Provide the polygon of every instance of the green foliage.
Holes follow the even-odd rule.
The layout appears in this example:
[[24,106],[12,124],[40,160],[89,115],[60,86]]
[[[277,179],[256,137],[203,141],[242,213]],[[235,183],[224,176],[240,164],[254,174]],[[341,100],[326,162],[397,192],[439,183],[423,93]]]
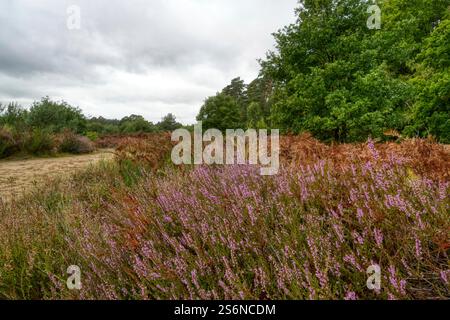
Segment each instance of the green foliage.
[[96,132],[89,131],[87,132],[86,133],[86,137],[92,141],[94,142],[98,140],[99,138],[99,134]]
[[143,116],[137,115],[132,115],[122,119],[120,122],[120,132],[125,133],[147,132],[154,132],[155,128],[153,124],[145,120]]
[[[86,118],[80,109],[71,106],[65,102],[56,102],[45,96],[38,102],[34,102],[30,109],[26,109],[14,102],[7,105],[0,104],[0,158],[7,157],[19,152],[31,154],[47,154],[55,150],[71,153],[84,153],[94,151],[91,141],[96,141],[101,135],[120,134],[151,133],[161,131],[171,131],[182,127],[173,114],[168,114],[156,125],[139,115],[130,115],[119,120],[100,117]],[[61,145],[55,147],[55,138],[62,138]]]
[[[448,31],[448,20],[444,20],[443,13],[448,5],[448,1],[412,1],[394,0],[381,2],[382,30],[369,30],[366,26],[368,2],[359,0],[339,1],[324,1],[301,1],[301,7],[297,9],[298,21],[275,34],[278,51],[269,53],[266,60],[262,62],[263,74],[274,79],[277,93],[272,112],[273,124],[283,129],[296,132],[309,131],[323,140],[350,141],[366,140],[368,136],[383,138],[383,133],[389,129],[407,132],[411,135],[428,133],[445,138],[449,131],[448,122],[448,71],[435,76],[433,80],[416,81],[415,86],[409,80],[415,73],[413,61],[423,46],[428,54],[422,53],[423,61],[448,61],[448,36],[443,35],[444,30]],[[431,31],[435,35],[429,40],[425,39]],[[414,104],[415,110],[412,116],[410,106]],[[412,119],[412,126],[406,126]],[[441,56],[436,60],[435,55]]]
[[4,158],[9,156],[18,151],[18,145],[16,141],[12,131],[7,127],[0,127],[0,159]]
[[430,135],[437,137],[442,143],[450,143],[450,19],[440,21],[440,23],[426,40],[423,48],[416,60],[420,63],[417,67],[417,74],[411,81],[415,88],[417,95],[417,99],[414,105],[411,117],[411,124],[404,130],[410,135],[417,135],[423,137]]
[[246,86],[243,80],[239,78],[231,79],[231,83],[222,90],[222,94],[232,97],[236,102],[239,108],[238,114],[240,118],[240,123],[245,123],[247,120],[247,112],[246,108],[248,103],[248,99],[247,95]]
[[89,132],[95,132],[101,135],[110,134],[116,134],[120,133],[120,120],[106,119],[102,117],[97,117],[99,118],[93,117],[95,118],[88,119],[86,125],[86,130]]
[[17,128],[18,130],[22,130],[26,127],[26,123],[28,114],[27,110],[23,109],[21,106],[14,102],[12,102],[5,106],[0,103],[0,125],[6,125]]
[[[263,122],[268,122],[270,115],[272,101],[273,89],[273,82],[270,78],[261,76],[251,82],[247,87],[247,91],[246,93],[248,101],[247,112],[247,121],[249,122],[249,126],[251,126],[250,121]],[[258,106],[254,105],[252,111],[250,105],[255,102]]]
[[262,109],[261,105],[257,102],[254,102],[250,103],[247,109],[248,117],[247,115],[248,126],[254,128],[259,121],[263,118]]
[[203,122],[203,128],[205,129],[215,128],[224,131],[227,129],[242,128],[243,124],[241,121],[240,113],[240,109],[236,99],[223,93],[220,93],[215,96],[207,98],[204,104],[201,108],[199,115],[197,116],[197,120]]
[[247,85],[239,77],[234,79],[219,93],[216,96],[207,98],[196,119],[202,121],[205,128],[216,128],[220,130],[242,128],[267,128],[267,124],[270,120],[271,95],[273,90],[272,82],[269,78],[263,77],[259,77]]
[[65,101],[57,102],[51,101],[48,97],[44,97],[40,102],[36,102],[31,106],[28,117],[28,121],[29,125],[35,128],[45,128],[52,132],[61,132],[66,129],[69,129],[77,133],[83,133],[86,127],[86,120],[80,109],[70,106]]
[[89,119],[88,118],[86,128],[88,132],[95,132],[101,135],[110,134],[117,134],[122,133],[126,134],[141,133],[152,133],[160,131],[173,131],[183,126],[176,121],[175,115],[169,113],[158,123],[156,125],[146,120],[143,116],[137,115],[132,115],[125,117],[120,120],[108,119],[101,117]]
[[22,149],[29,154],[37,155],[48,154],[53,152],[55,148],[55,141],[53,135],[45,129],[36,128],[31,131],[27,132],[24,136],[22,143]]
[[182,127],[182,125],[176,121],[176,119],[174,115],[170,113],[164,117],[163,118],[161,122],[160,122],[156,125],[159,131],[169,131],[169,132],[173,131]]
[[297,22],[275,33],[276,50],[268,53],[266,59],[261,62],[262,69],[259,77],[246,86],[240,78],[236,78],[220,92],[232,98],[235,102],[219,97],[208,98],[197,119],[206,121],[206,127],[232,128],[236,126],[261,128],[269,126],[296,133],[309,131],[322,140],[347,142],[366,140],[369,136],[386,140],[385,131],[394,130],[410,136],[422,136],[433,135],[443,142],[449,142],[450,127],[449,100],[450,93],[449,50],[449,0],[394,0],[377,2],[381,9],[381,30],[372,30],[367,27],[369,1],[357,0],[338,1],[334,0],[302,0],[296,10]]

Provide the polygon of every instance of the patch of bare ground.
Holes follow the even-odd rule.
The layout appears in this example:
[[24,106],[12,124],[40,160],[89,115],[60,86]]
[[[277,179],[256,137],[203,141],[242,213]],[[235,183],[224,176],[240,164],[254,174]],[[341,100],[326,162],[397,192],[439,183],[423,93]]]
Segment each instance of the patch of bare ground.
[[53,158],[20,160],[8,160],[0,161],[0,199],[5,201],[14,196],[19,196],[35,184],[53,177],[63,176],[67,176],[76,171],[99,161],[112,159],[114,155],[114,150],[104,149],[91,154],[85,155],[76,155]]

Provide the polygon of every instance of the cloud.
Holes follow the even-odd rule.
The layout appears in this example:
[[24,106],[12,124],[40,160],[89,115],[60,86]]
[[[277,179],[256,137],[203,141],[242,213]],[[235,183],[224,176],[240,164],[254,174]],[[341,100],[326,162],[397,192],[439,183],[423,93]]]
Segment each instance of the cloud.
[[[164,115],[172,111],[183,123],[192,123],[205,97],[214,94],[238,75],[250,82],[260,70],[257,62],[274,43],[271,33],[293,21],[296,0],[132,0],[128,1],[112,0],[91,1],[87,0],[3,0],[0,5],[0,101],[14,100],[26,104],[47,95],[56,99],[62,99],[82,108],[87,114],[118,118],[133,113],[141,114],[152,121],[157,121]],[[71,30],[67,29],[67,7],[77,5],[81,11],[81,30]]]

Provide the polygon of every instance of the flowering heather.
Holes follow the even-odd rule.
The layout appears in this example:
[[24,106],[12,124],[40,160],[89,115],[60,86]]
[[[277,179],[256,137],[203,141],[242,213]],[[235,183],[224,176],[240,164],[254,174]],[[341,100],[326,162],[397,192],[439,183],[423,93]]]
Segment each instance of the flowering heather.
[[[125,179],[132,173],[118,164],[106,163],[78,174],[69,182],[51,182],[44,192],[36,192],[23,201],[0,205],[0,262],[0,297],[12,298],[79,299],[403,299],[448,299],[450,207],[448,179],[420,175],[393,154],[388,157],[370,142],[364,151],[373,156],[361,160],[355,157],[337,166],[334,160],[322,157],[301,165],[296,161],[285,163],[277,176],[261,176],[256,166],[200,166],[189,168],[167,167],[156,172],[139,169],[136,179]],[[81,291],[69,291],[65,286],[67,265],[81,266],[83,287]],[[375,264],[381,266],[381,291],[372,291],[367,288],[367,268]]]

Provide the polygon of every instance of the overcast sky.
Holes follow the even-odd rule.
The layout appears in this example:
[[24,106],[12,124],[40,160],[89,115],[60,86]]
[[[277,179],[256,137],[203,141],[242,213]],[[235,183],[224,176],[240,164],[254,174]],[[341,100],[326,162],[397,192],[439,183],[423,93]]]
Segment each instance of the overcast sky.
[[[89,116],[103,116],[111,118],[119,118],[133,113],[142,115],[150,121],[159,121],[162,116],[170,112],[176,115],[177,119],[185,124],[193,123],[205,97],[213,95],[235,77],[240,75],[247,83],[258,75],[259,66],[256,60],[265,56],[266,51],[273,48],[274,40],[271,33],[295,21],[294,10],[297,0],[57,0],[0,0],[0,102],[17,101],[27,107],[35,100],[47,95],[56,100],[63,99],[73,105],[78,106]],[[68,29],[67,22],[72,26],[76,15],[66,12],[73,5],[79,6],[81,14],[80,29]]]

